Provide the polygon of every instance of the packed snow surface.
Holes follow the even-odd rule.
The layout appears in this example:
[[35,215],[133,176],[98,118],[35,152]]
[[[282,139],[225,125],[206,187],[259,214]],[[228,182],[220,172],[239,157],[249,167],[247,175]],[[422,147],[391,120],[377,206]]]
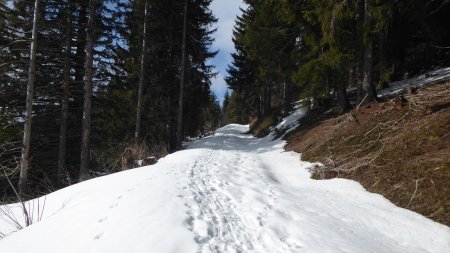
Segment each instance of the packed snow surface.
[[[185,144],[187,149],[168,156],[154,165],[91,180],[54,192],[46,197],[44,213],[41,221],[18,232],[12,233],[0,241],[0,253],[39,252],[53,253],[126,252],[183,252],[254,252],[261,253],[318,252],[391,253],[395,252],[450,253],[450,228],[432,221],[416,213],[397,207],[381,196],[367,192],[357,182],[341,179],[322,181],[311,180],[308,170],[312,164],[300,161],[298,154],[283,151],[284,142],[270,138],[257,139],[247,134],[248,126],[230,125],[220,129],[213,136]],[[4,233],[12,232],[13,227],[4,216],[0,221],[0,231]],[[20,210],[13,204],[10,208],[20,219]],[[285,121],[290,124],[294,121],[290,118]]]

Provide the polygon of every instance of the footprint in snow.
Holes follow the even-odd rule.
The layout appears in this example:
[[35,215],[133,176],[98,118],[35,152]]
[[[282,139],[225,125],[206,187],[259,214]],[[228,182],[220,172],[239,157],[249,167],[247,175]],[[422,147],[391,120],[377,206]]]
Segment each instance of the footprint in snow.
[[98,240],[102,238],[104,234],[102,233],[98,234],[93,238],[96,240]]
[[110,209],[116,208],[118,205],[118,203],[116,203],[112,205],[111,204]]
[[189,231],[193,231],[194,227],[194,225],[195,219],[193,214],[191,213],[193,212],[187,212],[188,218],[185,219],[185,224],[186,224]]
[[109,218],[105,217],[100,219],[97,221],[100,223],[102,223],[108,219]]

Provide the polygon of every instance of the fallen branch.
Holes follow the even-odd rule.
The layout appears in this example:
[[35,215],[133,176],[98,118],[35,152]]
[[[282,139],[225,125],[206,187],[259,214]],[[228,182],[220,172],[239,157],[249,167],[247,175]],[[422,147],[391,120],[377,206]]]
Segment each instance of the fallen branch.
[[360,103],[356,108],[357,111],[364,102],[367,98],[368,96],[368,92],[366,95]]

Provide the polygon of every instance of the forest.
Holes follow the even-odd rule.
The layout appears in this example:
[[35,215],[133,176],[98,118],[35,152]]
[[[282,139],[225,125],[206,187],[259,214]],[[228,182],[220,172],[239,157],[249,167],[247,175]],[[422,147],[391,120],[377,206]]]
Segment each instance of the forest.
[[377,100],[377,89],[387,87],[389,82],[399,80],[440,67],[448,66],[450,61],[450,4],[444,0],[437,1],[405,0],[390,1],[384,0],[341,0],[337,1],[317,0],[287,0],[279,1],[245,0],[248,6],[237,19],[233,35],[236,51],[233,55],[233,63],[229,66],[226,81],[233,93],[226,95],[224,104],[225,122],[247,123],[251,120],[270,115],[279,118],[287,113],[292,103],[301,99],[304,105],[312,109],[324,110],[336,106],[344,113],[359,104]]
[[18,1],[0,0],[0,182],[2,199],[15,198],[11,184],[24,195],[36,196],[93,177],[122,170],[123,158],[137,160],[154,156],[158,158],[181,148],[183,138],[189,136],[193,137],[212,130],[220,123],[221,108],[210,88],[211,79],[215,74],[207,61],[217,53],[210,49],[216,19],[208,8],[212,0],[132,0],[128,1],[122,0],[54,0]]
[[447,0],[426,1],[386,0],[244,0],[246,6],[236,20],[233,36],[235,52],[225,80],[231,91],[226,94],[222,106],[211,90],[211,80],[216,74],[208,61],[218,53],[211,49],[217,19],[209,8],[213,0],[0,0],[0,192],[4,201],[15,197],[15,187],[22,196],[37,196],[94,177],[120,171],[128,161],[144,160],[151,156],[156,159],[181,149],[183,139],[205,135],[223,124],[234,123],[247,124],[251,121],[269,116],[279,120],[290,112],[296,100],[311,109],[325,110],[335,106],[344,113],[359,104],[377,100],[377,90],[397,80],[450,64],[450,5]]
[[27,252],[194,253],[205,252],[274,253],[329,252],[449,253],[450,246],[450,0],[0,0],[0,252]]

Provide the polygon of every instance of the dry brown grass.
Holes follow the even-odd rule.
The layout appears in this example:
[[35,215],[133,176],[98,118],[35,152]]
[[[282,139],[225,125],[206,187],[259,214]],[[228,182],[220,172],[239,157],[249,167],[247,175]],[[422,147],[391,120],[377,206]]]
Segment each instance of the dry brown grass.
[[317,168],[313,176],[318,179],[337,177],[349,178],[360,182],[367,190],[381,194],[396,204],[420,213],[439,222],[450,225],[450,84],[442,84],[428,87],[398,98],[382,103],[371,103],[347,114],[336,117],[331,117],[320,122],[316,122],[310,127],[304,127],[289,136],[287,149],[303,153],[302,159],[310,161],[324,163],[325,169]]
[[273,116],[271,115],[255,120],[250,126],[250,131],[254,136],[258,137],[262,137],[268,134],[270,130],[270,126],[273,125],[274,121]]
[[121,156],[121,160],[122,170],[126,170],[131,169],[138,167],[144,166],[151,165],[157,162],[157,160],[165,156],[169,153],[167,147],[160,145],[155,145],[149,146],[145,144],[135,145],[137,144],[132,144],[127,147]]

